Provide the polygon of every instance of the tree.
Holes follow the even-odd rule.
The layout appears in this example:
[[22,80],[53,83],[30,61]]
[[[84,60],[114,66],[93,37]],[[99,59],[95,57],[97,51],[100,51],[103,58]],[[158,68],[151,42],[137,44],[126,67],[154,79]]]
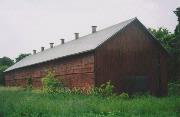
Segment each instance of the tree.
[[15,57],[16,63],[18,62],[27,56],[32,55],[29,53],[25,54],[27,53],[23,54],[20,54],[16,59]]
[[173,47],[172,42],[174,41],[175,37],[176,36],[169,31],[168,30],[168,29],[161,27],[160,28],[156,29],[158,30],[150,28],[148,29],[156,38],[167,51],[171,54],[173,50]]
[[14,61],[11,59],[7,57],[4,57],[0,58],[0,85],[3,85],[4,83],[4,70],[5,70],[10,66],[14,64]]
[[4,71],[9,67],[7,66],[0,66],[0,85],[4,85]]
[[174,35],[175,33],[175,36],[180,37],[180,24],[177,24],[176,28],[175,29],[174,33],[175,31]]
[[175,35],[179,37],[180,37],[180,7],[178,8],[177,8],[174,12],[178,18],[178,23],[175,29]]
[[169,76],[169,80],[172,80],[173,81],[177,80],[178,68],[178,63],[179,65],[177,54],[178,56],[178,50],[176,46],[175,47],[173,43],[177,43],[176,39],[174,34],[173,34],[165,28],[160,27],[160,28],[156,30],[156,29],[149,28],[149,30],[157,39],[161,44],[168,52],[170,56],[168,60],[168,68],[169,74],[168,72]]
[[8,57],[3,57],[1,58],[0,59],[0,66],[10,66],[14,64],[14,61]]

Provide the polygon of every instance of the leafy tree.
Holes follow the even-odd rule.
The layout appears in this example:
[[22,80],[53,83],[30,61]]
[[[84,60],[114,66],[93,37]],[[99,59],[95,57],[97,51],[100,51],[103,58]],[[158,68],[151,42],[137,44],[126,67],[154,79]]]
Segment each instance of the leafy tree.
[[175,36],[180,37],[180,25],[179,23],[176,27],[175,32]]
[[4,70],[5,70],[10,66],[14,64],[14,61],[11,59],[7,57],[3,57],[1,58],[0,59],[0,85],[4,84]]
[[178,49],[175,45],[174,47],[174,42],[176,46],[177,41],[176,40],[175,34],[173,34],[165,28],[160,27],[160,28],[156,30],[156,29],[149,28],[149,30],[157,39],[161,44],[168,52],[170,55],[169,59],[168,60],[168,68],[169,74],[168,72],[169,76],[169,80],[173,81],[177,80],[178,68],[178,57],[177,57],[179,49],[178,51]]
[[4,72],[2,72],[8,68],[8,66],[0,66],[0,85],[3,85],[4,83]]
[[167,51],[171,54],[171,53],[173,50],[173,48],[172,43],[175,38],[175,35],[173,34],[169,31],[168,30],[168,29],[161,27],[160,28],[156,30],[156,29],[149,28],[148,30],[152,33],[161,44]]
[[178,22],[179,22],[176,27],[175,31],[175,35],[179,37],[180,37],[180,7],[175,10],[177,11],[174,11],[174,12],[178,18]]
[[14,64],[14,61],[11,59],[7,57],[4,57],[0,58],[0,66],[10,66]]
[[25,54],[27,53],[23,54],[20,54],[16,59],[15,57],[16,63],[18,62],[27,56],[32,55],[29,53]]

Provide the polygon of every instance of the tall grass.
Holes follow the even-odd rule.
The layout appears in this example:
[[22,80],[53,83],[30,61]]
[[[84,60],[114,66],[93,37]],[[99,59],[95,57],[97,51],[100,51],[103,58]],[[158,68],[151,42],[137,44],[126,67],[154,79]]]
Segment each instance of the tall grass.
[[20,88],[8,88],[0,87],[0,117],[122,117],[176,117],[180,117],[180,97],[174,96],[159,98],[148,96],[144,96],[131,98],[127,99],[123,99],[117,96],[105,98],[105,97],[96,96],[92,95],[74,94],[63,93],[61,94],[48,94],[42,93],[38,91],[27,91]]

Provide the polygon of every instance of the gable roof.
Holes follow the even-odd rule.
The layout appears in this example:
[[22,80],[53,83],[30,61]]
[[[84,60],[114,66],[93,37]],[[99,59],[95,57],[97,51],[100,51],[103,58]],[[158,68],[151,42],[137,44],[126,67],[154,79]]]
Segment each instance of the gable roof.
[[73,40],[63,44],[61,44],[52,48],[47,49],[42,52],[39,52],[33,55],[30,55],[26,57],[12,66],[5,70],[5,72],[10,71],[15,69],[33,65],[49,61],[60,58],[68,56],[86,52],[93,50],[96,48],[111,37],[115,34],[121,30],[136,19],[137,18],[133,18],[128,20],[127,20],[118,24],[114,25],[98,31],[94,33],[78,38],[80,39]]
[[168,55],[167,51],[166,51],[158,41],[147,29],[136,17],[131,19],[130,19],[120,23],[114,25],[98,31],[94,33],[81,37],[75,40],[70,41],[63,44],[61,44],[52,48],[47,49],[42,52],[39,52],[33,55],[30,55],[26,57],[20,61],[11,66],[7,69],[3,72],[5,72],[20,68],[37,64],[50,61],[52,60],[78,54],[83,53],[94,50],[102,44],[107,40],[119,32],[123,29],[129,24],[130,24],[135,21],[135,20],[139,22],[143,27],[152,37],[154,42]]

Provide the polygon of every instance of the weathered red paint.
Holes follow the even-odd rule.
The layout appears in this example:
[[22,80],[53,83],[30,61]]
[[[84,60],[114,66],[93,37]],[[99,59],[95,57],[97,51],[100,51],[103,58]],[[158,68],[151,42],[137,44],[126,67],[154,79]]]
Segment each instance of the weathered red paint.
[[33,87],[41,87],[41,78],[47,74],[48,68],[54,71],[56,77],[59,81],[64,82],[65,86],[72,88],[76,87],[88,89],[94,86],[98,86],[110,80],[111,80],[115,88],[114,90],[118,92],[127,92],[131,94],[140,91],[149,91],[153,95],[167,95],[167,67],[166,62],[167,54],[152,36],[139,21],[134,21],[121,31],[109,39],[93,51],[67,57],[62,58],[55,60],[26,67],[14,70],[7,72],[5,77],[7,86],[14,86],[12,85],[24,86],[27,84],[27,80],[25,78],[31,77],[33,80]]
[[[110,80],[111,80],[115,87],[115,91],[120,92],[127,92],[131,94],[138,91],[139,89],[150,92],[153,95],[167,95],[167,82],[166,59],[166,53],[159,48],[154,41],[153,37],[149,34],[139,22],[135,22],[126,28],[101,45],[100,47],[96,49],[95,54],[95,69],[96,77],[95,82],[97,86]],[[134,80],[142,79],[144,80],[141,88]],[[135,82],[134,83],[129,82]]]
[[60,59],[44,63],[16,70],[11,71],[7,73],[6,74],[5,82],[7,86],[23,86],[23,87],[27,85],[27,78],[32,78],[33,83],[33,87],[40,87],[42,86],[41,82],[41,78],[45,76],[47,74],[48,70],[54,71],[55,77],[59,80],[63,82],[64,82],[65,86],[72,88],[74,87],[79,88],[83,88],[88,89],[93,86],[94,86],[94,57],[92,53],[87,53],[89,54],[85,54],[78,56],[68,57],[65,59]]

